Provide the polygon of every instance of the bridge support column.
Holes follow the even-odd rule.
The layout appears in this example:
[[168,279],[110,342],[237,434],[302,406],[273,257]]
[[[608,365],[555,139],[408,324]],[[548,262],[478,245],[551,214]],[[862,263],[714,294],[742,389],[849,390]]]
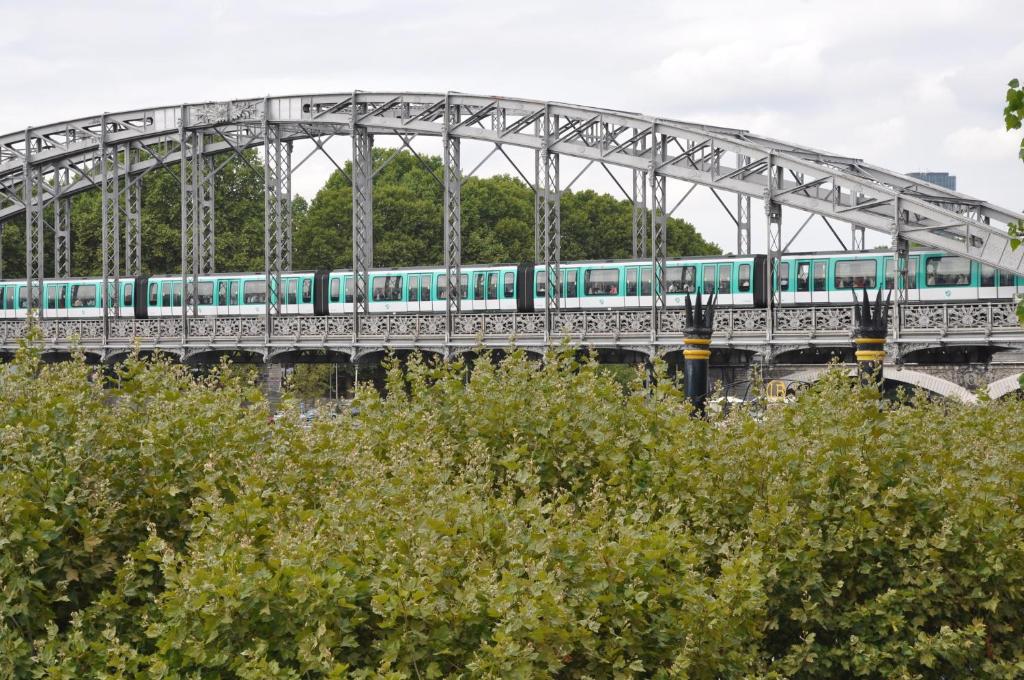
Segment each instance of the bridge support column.
[[355,103],[355,95],[353,95],[352,118],[352,193],[352,217],[353,273],[354,278],[353,331],[354,337],[358,337],[360,319],[369,314],[369,269],[373,267],[373,158],[372,154],[373,138],[366,128],[357,124],[359,107]]
[[865,228],[861,225],[853,224],[851,227],[851,245],[850,250],[854,252],[865,251]]
[[[751,254],[751,199],[749,195],[737,194],[737,209],[736,216],[737,238],[737,247],[736,254],[740,256]],[[746,166],[750,163],[749,157],[742,155],[737,155],[737,168],[742,168]]]
[[560,300],[561,277],[560,270],[560,209],[559,154],[549,149],[557,136],[558,128],[558,118],[546,110],[543,119],[544,133],[546,144],[537,157],[536,180],[540,209],[538,215],[541,221],[541,231],[543,246],[545,293],[545,341],[548,342],[557,331],[557,323]]
[[55,199],[53,201],[54,259],[53,269],[55,278],[70,278],[70,241],[71,199],[62,195],[63,189],[70,184],[69,177],[69,171],[65,168],[61,168],[56,171],[54,182]]
[[782,238],[782,206],[774,200],[774,193],[782,187],[783,168],[774,164],[773,157],[769,153],[768,160],[768,184],[765,197],[765,210],[767,221],[767,262],[766,273],[768,294],[767,298],[767,316],[766,331],[768,344],[771,345],[776,324],[775,311],[781,304],[780,290],[777,285],[778,272],[781,264],[781,255],[784,249]]
[[115,293],[110,300],[107,299],[111,291],[117,291],[120,287],[120,209],[119,196],[120,150],[116,145],[108,144],[108,127],[106,116],[102,117],[99,153],[101,202],[101,262],[103,285],[100,297],[103,311],[103,331],[104,345],[108,345],[110,316],[119,316],[119,298]]
[[448,130],[459,122],[459,108],[452,107],[446,99],[445,120],[445,130],[442,142],[443,146],[444,220],[444,262],[446,273],[447,290],[446,301],[446,341],[450,340],[453,330],[453,316],[461,312],[461,192],[462,176],[460,164],[460,138],[448,135]]
[[124,199],[124,208],[125,226],[123,234],[124,242],[124,268],[126,276],[138,277],[142,272],[141,258],[142,249],[141,242],[141,202],[142,184],[141,177],[129,177],[125,180]]
[[[909,270],[909,243],[903,234],[902,227],[909,217],[902,209],[898,196],[894,202],[894,219],[892,231],[892,245],[894,252],[894,284],[895,294],[893,304],[893,331],[894,341],[899,341],[902,330],[902,310],[906,302],[906,294]],[[897,356],[897,361],[902,360]]]
[[[652,130],[651,143],[651,167],[649,172],[651,187],[651,211],[650,215],[651,231],[651,256],[652,260],[651,283],[651,342],[657,341],[660,315],[666,304],[665,272],[667,245],[667,232],[666,177],[657,173],[658,164],[664,160],[666,141],[663,134],[660,140]],[[643,277],[641,273],[638,293],[643,294]]]
[[705,414],[706,399],[709,392],[709,366],[711,338],[714,326],[715,295],[710,293],[706,307],[702,305],[702,295],[697,293],[695,307],[691,303],[690,295],[686,296],[686,323],[684,331],[684,386],[687,399],[694,405],[695,415],[701,416]]
[[[28,307],[30,312],[35,311],[41,319],[44,314],[43,296],[44,262],[43,233],[44,221],[44,210],[46,203],[46,188],[44,181],[42,168],[32,165],[32,134],[30,129],[26,129],[25,138],[25,149],[23,171],[23,194],[22,201],[25,207],[26,278]],[[32,290],[38,291],[34,296]]]
[[632,173],[633,178],[632,189],[632,259],[639,259],[646,257],[647,243],[647,218],[648,214],[647,199],[647,173],[642,170],[634,169]]
[[268,342],[273,338],[273,319],[280,315],[281,310],[282,276],[284,269],[283,244],[288,211],[286,189],[288,180],[284,177],[288,171],[281,131],[278,125],[270,123],[264,118],[265,178],[264,187],[265,209],[265,231],[264,235],[266,296],[265,308],[266,337]]

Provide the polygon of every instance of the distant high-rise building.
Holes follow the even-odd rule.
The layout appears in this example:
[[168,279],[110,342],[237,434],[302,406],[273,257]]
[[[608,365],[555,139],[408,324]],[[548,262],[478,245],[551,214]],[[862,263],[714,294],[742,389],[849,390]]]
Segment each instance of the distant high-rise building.
[[909,172],[908,176],[931,183],[953,191],[956,191],[956,176],[950,174],[946,172]]

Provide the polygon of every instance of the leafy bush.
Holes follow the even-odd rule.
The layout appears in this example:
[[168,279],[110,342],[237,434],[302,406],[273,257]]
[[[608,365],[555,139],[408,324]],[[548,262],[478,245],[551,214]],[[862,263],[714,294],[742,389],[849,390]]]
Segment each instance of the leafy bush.
[[480,360],[469,376],[462,365],[390,367],[386,398],[364,389],[355,402],[359,412],[302,426],[292,404],[275,423],[252,386],[225,370],[199,380],[169,362],[130,360],[105,379],[80,362],[46,366],[28,349],[0,375],[0,675],[18,677],[391,678],[468,677],[1016,677],[1024,670],[1024,443],[1024,409],[1019,402],[880,404],[873,393],[834,373],[795,402],[758,415],[740,411],[710,422],[696,419],[668,379],[649,390],[638,377],[627,389],[593,363],[555,354],[541,366],[518,353],[496,366]]

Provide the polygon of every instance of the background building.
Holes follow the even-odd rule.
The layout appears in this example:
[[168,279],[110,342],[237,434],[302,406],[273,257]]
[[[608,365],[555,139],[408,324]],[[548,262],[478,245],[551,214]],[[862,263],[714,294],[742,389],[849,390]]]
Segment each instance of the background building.
[[956,176],[950,174],[946,172],[909,172],[908,176],[918,179],[955,191],[956,189]]

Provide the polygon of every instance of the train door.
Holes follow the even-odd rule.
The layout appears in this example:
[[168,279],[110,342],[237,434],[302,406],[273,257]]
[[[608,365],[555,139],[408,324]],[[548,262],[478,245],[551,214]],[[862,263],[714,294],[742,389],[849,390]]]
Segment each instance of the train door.
[[718,297],[718,303],[722,305],[732,305],[734,302],[732,292],[732,263],[718,264],[718,285],[717,289]]
[[640,267],[636,266],[626,266],[625,271],[626,277],[624,306],[628,308],[636,308],[641,307],[640,290],[639,282],[640,276]]
[[502,293],[499,308],[504,310],[513,311],[517,310],[516,272],[512,271],[505,271],[501,273],[502,281]]
[[499,272],[496,271],[486,272],[486,287],[485,291],[486,303],[486,309],[490,311],[492,310],[496,311],[500,309],[499,290]]
[[996,298],[999,297],[997,279],[999,278],[995,267],[982,264],[980,265],[979,280],[978,297],[983,300]]
[[801,304],[808,304],[812,302],[811,271],[812,261],[808,260],[797,260],[794,262],[795,268],[795,285],[794,302]]
[[407,312],[417,313],[421,311],[420,288],[420,274],[411,274],[406,277],[407,283]]
[[562,269],[563,293],[562,307],[566,309],[578,309],[580,305],[578,279],[578,269]]
[[67,299],[67,284],[61,283],[48,283],[45,283],[45,292],[46,316],[53,318],[68,318]]
[[1001,298],[1013,298],[1017,293],[1021,291],[1021,286],[1017,286],[1018,277],[1013,273],[1002,270],[998,270],[997,275],[997,286],[996,297]]
[[481,311],[487,309],[486,290],[486,272],[475,272],[470,276],[473,282],[472,289],[472,296],[473,300],[471,310]]
[[828,270],[829,260],[821,259],[823,260],[814,260],[812,264],[812,302],[816,304],[826,304],[829,302],[828,281]]

